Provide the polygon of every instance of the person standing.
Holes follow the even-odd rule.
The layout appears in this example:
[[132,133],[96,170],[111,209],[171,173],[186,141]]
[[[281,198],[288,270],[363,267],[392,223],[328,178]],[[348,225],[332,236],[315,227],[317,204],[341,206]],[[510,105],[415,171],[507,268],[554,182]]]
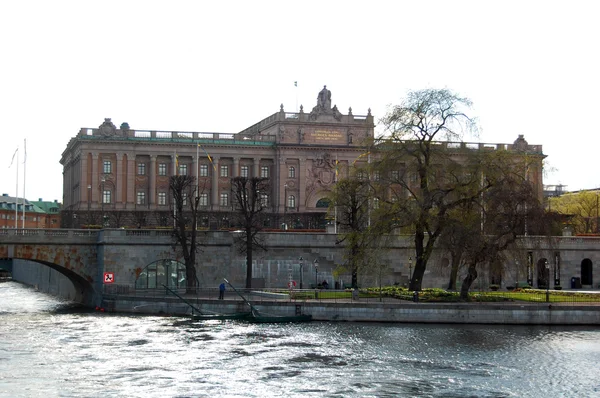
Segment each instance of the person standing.
[[226,283],[222,282],[219,287],[219,300],[223,300],[224,298],[224,294],[226,289],[225,284]]

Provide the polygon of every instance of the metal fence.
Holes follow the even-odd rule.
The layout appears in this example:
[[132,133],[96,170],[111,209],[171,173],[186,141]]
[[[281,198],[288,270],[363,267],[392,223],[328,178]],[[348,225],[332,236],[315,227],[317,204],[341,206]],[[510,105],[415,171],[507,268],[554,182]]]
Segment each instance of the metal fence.
[[[234,290],[228,286],[225,295],[224,300],[241,301],[247,299],[253,303],[268,302],[313,302],[346,303],[352,302],[373,303],[449,303],[465,302],[460,297],[460,292],[449,292],[438,289],[425,289],[419,292],[415,292],[400,288],[384,289],[381,292],[377,289],[344,290],[324,289],[271,289],[267,288],[253,289],[238,288]],[[538,303],[563,304],[600,304],[600,291],[564,291],[532,289],[520,289],[512,291],[474,291],[469,293],[469,302],[479,303],[534,304]],[[164,287],[159,287],[152,289],[138,289],[134,285],[114,284],[106,284],[104,288],[104,295],[117,298],[156,299],[175,298],[174,294]],[[204,300],[219,299],[219,288],[196,288],[190,293],[184,288],[170,288],[187,299]]]

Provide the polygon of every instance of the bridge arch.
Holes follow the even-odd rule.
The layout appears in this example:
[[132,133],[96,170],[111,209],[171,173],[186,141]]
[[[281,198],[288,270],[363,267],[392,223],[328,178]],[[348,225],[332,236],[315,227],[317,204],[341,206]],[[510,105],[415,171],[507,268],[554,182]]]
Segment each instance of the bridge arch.
[[[75,293],[75,297],[72,298],[73,301],[84,304],[93,304],[95,294],[93,284],[77,273],[61,265],[52,262],[36,259],[21,257],[11,257],[9,258],[2,258],[1,260],[22,260],[31,262],[41,264],[59,273],[67,278],[73,285]],[[17,261],[12,261],[12,271],[14,272],[15,267],[19,266]]]

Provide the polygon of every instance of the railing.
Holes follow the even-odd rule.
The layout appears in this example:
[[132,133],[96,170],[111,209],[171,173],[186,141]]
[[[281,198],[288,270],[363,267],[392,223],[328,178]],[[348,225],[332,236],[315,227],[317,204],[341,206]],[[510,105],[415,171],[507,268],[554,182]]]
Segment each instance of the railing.
[[[355,290],[347,289],[343,290],[327,289],[304,289],[260,288],[252,289],[236,288],[243,296],[254,304],[265,302],[311,302],[334,303],[384,303],[388,304],[425,303],[465,303],[460,298],[460,292],[445,292],[438,289],[425,289],[417,293],[403,289],[397,289],[394,293],[384,290],[380,293],[376,288]],[[517,305],[531,304],[574,305],[589,304],[600,305],[600,291],[579,291],[573,290],[563,291],[551,289],[547,291],[543,289],[518,289],[510,291],[471,291],[469,295],[470,303],[489,304]],[[142,299],[146,298],[163,299],[175,296],[163,287],[151,288],[137,288],[132,285],[104,285],[104,294],[116,298],[131,298]],[[171,288],[188,299],[203,300],[219,299],[219,288],[196,288],[192,294],[187,293],[185,287]],[[229,288],[224,296],[227,301],[244,301],[241,297]]]

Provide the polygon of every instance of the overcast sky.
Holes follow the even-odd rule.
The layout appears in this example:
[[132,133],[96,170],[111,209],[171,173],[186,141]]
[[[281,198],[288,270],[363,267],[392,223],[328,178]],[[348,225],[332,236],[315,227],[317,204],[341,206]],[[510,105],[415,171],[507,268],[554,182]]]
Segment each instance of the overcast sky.
[[[332,102],[345,114],[350,106],[356,115],[365,115],[370,107],[376,119],[383,117],[389,105],[399,103],[409,89],[448,88],[474,101],[472,115],[478,118],[481,130],[478,142],[511,143],[522,133],[530,144],[541,144],[547,157],[545,184],[564,184],[570,190],[600,187],[600,174],[597,169],[600,128],[597,123],[600,87],[600,2],[596,1],[286,1],[144,1],[0,1],[0,107],[2,128],[0,192],[16,196],[16,164],[8,168],[17,146],[23,162],[23,140],[27,138],[26,198],[62,201],[62,166],[58,163],[69,140],[83,127],[97,128],[107,116],[118,126],[127,121],[133,129],[171,130],[236,133],[277,111],[282,102],[286,111],[294,111],[301,103],[308,112],[316,103],[316,96],[325,83],[332,93]],[[23,163],[19,167],[19,197],[23,192]]]

